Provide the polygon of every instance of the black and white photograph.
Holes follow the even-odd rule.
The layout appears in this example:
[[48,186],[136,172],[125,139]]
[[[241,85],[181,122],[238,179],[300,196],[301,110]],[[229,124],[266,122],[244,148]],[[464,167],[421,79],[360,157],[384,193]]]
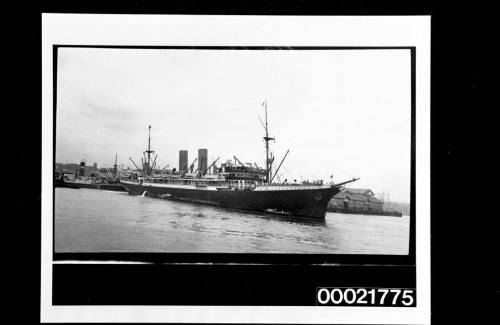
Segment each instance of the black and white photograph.
[[[312,317],[297,320],[302,323],[343,322],[366,323],[380,309],[388,312],[378,323],[428,322],[428,259],[429,224],[428,171],[429,22],[426,17],[321,17],[232,17],[44,14],[43,21],[43,170],[42,267],[42,318],[48,321],[92,321],[287,322],[283,313],[258,313],[259,308],[280,307]],[[235,287],[242,286],[242,293],[233,296]],[[94,306],[105,307],[92,314]],[[196,288],[205,293],[190,294]]]
[[236,48],[206,49],[202,48],[154,49],[58,47],[57,52],[57,88],[55,166],[55,252],[303,253],[408,255],[409,251],[411,115],[411,49],[352,49]]

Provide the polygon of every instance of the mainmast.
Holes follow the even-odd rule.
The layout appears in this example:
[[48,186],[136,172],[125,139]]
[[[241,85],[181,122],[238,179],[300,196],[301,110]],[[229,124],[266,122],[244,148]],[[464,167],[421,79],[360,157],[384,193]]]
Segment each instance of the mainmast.
[[118,167],[117,162],[117,153],[115,153],[115,160],[114,167],[114,171],[113,176],[115,181],[117,178],[117,165]]
[[148,149],[144,152],[147,153],[147,159],[146,170],[146,174],[149,175],[151,174],[151,164],[150,166],[151,160],[151,153],[155,153],[154,152],[151,148],[150,143],[151,145],[151,135],[150,137],[151,129],[151,125],[149,125],[148,130]]
[[270,140],[274,140],[276,138],[273,138],[269,137],[268,128],[267,107],[267,100],[265,100],[263,104],[265,108],[265,126],[264,126],[266,134],[264,138],[264,139],[266,143],[265,148],[266,146],[266,183],[269,183],[271,179],[270,161],[269,154],[269,142]]

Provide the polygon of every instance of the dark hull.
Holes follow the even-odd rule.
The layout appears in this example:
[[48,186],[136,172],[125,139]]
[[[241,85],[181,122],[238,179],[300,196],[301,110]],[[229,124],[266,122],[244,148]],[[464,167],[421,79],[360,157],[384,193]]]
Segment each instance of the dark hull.
[[126,192],[126,191],[125,187],[121,184],[117,183],[117,184],[112,183],[114,184],[101,184],[97,185],[99,186],[98,188],[102,190],[115,191]]
[[64,182],[69,185],[73,188],[83,188],[94,189],[98,189],[97,185],[95,184],[82,183],[72,182]]
[[233,209],[263,212],[270,210],[276,211],[298,216],[320,219],[324,219],[328,203],[333,196],[339,192],[339,188],[335,187],[293,190],[245,191],[218,191],[202,190],[182,188],[170,188],[126,183],[122,183],[129,194],[137,195],[141,195],[146,191],[146,196],[194,202],[215,205]]
[[79,188],[71,184],[61,180],[57,179],[55,179],[54,183],[54,187],[70,188],[77,189]]
[[71,182],[64,182],[65,186],[63,187],[77,188],[98,189],[102,190],[126,192],[125,188],[122,184],[118,183],[106,184],[83,183]]

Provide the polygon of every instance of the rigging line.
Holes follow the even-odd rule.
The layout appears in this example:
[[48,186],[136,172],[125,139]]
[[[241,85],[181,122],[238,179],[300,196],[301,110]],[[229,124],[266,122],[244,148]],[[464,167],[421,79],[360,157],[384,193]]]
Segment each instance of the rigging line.
[[283,165],[284,170],[288,173],[289,176],[293,178],[292,172],[291,174],[290,171],[284,166]]
[[259,115],[258,118],[261,124],[264,129],[265,131],[266,129],[266,128],[264,124],[264,123],[260,117]]

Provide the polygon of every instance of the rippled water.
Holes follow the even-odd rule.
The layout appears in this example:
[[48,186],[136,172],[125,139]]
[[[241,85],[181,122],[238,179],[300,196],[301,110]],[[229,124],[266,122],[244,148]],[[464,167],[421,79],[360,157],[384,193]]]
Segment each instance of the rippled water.
[[124,193],[86,189],[57,188],[55,192],[55,252],[177,252],[258,253],[311,253],[344,254],[408,254],[409,217],[401,217],[370,216],[328,213],[324,222],[290,219],[273,216],[259,215],[229,211],[222,208],[196,204],[133,196]]

